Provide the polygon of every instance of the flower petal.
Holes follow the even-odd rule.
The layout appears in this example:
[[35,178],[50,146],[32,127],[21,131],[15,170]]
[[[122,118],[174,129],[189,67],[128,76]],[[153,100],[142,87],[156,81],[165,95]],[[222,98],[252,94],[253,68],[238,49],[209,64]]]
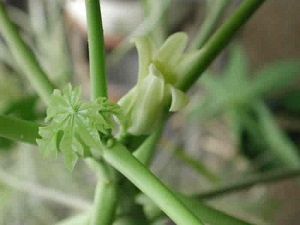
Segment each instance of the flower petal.
[[154,56],[156,61],[158,61],[164,64],[172,64],[176,63],[181,56],[183,52],[186,47],[188,39],[187,35],[183,32],[179,32],[170,36],[164,43]]
[[131,125],[128,130],[130,134],[138,135],[147,134],[151,133],[160,119],[162,112],[162,108],[165,98],[165,85],[164,80],[159,76],[162,76],[158,70],[153,65],[148,69],[150,70],[149,74],[142,82],[138,87],[137,92],[138,99],[135,103],[134,107],[131,114]]
[[177,65],[179,60],[180,60],[187,43],[188,39],[187,35],[183,32],[179,32],[172,35],[168,38],[162,46],[156,53],[154,57],[153,62],[155,65],[161,72],[164,76],[165,80],[169,83],[174,84],[176,83],[177,79],[176,75],[174,73],[174,69]]
[[138,81],[142,80],[144,78],[148,75],[148,68],[149,66],[152,62],[153,56],[156,50],[156,48],[152,40],[147,36],[140,36],[133,39],[132,40],[133,43],[135,43],[138,53],[139,60],[139,64]]
[[186,106],[189,102],[189,98],[188,97],[185,93],[180,90],[176,88],[171,85],[168,85],[168,87],[170,91],[172,96],[172,100],[171,105],[169,110],[172,111],[177,111],[181,109]]

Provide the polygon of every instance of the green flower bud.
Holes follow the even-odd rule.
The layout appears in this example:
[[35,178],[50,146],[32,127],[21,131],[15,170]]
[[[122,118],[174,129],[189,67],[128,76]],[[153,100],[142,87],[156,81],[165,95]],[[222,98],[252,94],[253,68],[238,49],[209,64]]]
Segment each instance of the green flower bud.
[[168,38],[162,46],[161,48],[157,49],[149,37],[142,36],[134,39],[139,55],[139,67],[138,82],[125,96],[120,99],[119,104],[126,118],[122,125],[122,131],[135,135],[139,135],[150,134],[160,121],[163,113],[163,109],[168,100],[171,99],[170,111],[177,111],[184,107],[189,102],[187,95],[174,86],[180,77],[185,75],[185,74],[199,56],[200,52],[198,51],[186,54],[183,53],[187,43],[187,37],[185,33],[176,33]]

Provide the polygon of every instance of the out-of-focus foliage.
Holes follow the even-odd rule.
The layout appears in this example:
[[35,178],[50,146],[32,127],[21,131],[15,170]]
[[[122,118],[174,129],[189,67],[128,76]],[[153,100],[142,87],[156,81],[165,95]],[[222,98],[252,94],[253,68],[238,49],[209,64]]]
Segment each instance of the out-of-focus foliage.
[[[249,77],[246,54],[240,46],[234,46],[230,55],[228,64],[223,72],[219,74],[213,74],[208,72],[200,81],[208,94],[200,103],[194,105],[190,112],[190,117],[204,121],[225,115],[229,118],[230,124],[236,136],[237,142],[240,143],[241,152],[256,163],[259,168],[283,166],[289,168],[295,168],[299,166],[299,157],[298,150],[276,123],[272,115],[263,101],[263,97],[270,93],[286,88],[300,73],[300,60],[289,60],[272,63]],[[245,137],[247,137],[247,144],[243,143]]]

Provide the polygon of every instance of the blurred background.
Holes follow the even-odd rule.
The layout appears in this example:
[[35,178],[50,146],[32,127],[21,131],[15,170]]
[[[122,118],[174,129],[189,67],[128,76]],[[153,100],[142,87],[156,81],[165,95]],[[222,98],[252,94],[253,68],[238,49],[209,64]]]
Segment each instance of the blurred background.
[[[220,187],[245,181],[270,172],[299,168],[300,126],[300,21],[299,16],[300,0],[272,0],[265,3],[261,8],[240,31],[232,42],[221,54],[189,93],[191,101],[187,108],[172,117],[167,125],[152,166],[152,171],[174,190],[197,196],[217,208],[256,224],[296,225],[300,224],[300,198],[299,179],[295,178],[266,184],[258,184],[246,189],[233,191],[227,194],[205,197],[202,194]],[[104,27],[110,100],[117,102],[136,82],[138,66],[137,53],[130,41],[132,37],[139,35],[150,35],[159,47],[169,34],[179,31],[186,31],[191,39],[188,48],[201,47],[209,37],[232,13],[242,1],[232,0],[102,0],[101,5]],[[78,163],[72,174],[64,167],[62,160],[41,159],[37,147],[21,143],[17,143],[1,138],[0,143],[0,224],[25,225],[52,224],[71,215],[86,211],[92,204],[95,178],[83,162]],[[68,82],[82,85],[85,98],[89,97],[89,76],[86,22],[84,0],[5,0],[8,13],[54,83],[61,88]],[[45,107],[39,100],[22,73],[10,51],[0,36],[0,113],[28,120],[42,122],[45,115]],[[211,27],[207,37],[201,35],[206,32],[207,27]]]

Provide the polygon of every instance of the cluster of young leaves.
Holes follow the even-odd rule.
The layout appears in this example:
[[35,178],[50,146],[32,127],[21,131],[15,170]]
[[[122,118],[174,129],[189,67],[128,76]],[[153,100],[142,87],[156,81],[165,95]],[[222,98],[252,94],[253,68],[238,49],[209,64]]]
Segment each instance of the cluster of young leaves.
[[100,97],[94,101],[81,100],[81,89],[77,86],[73,91],[70,83],[62,92],[55,89],[51,97],[49,106],[47,110],[47,116],[45,120],[49,124],[44,127],[40,127],[39,132],[41,139],[36,140],[43,156],[48,157],[56,157],[58,152],[61,151],[64,157],[65,163],[68,169],[72,170],[74,167],[79,157],[86,157],[91,155],[98,158],[101,156],[101,149],[102,149],[106,139],[110,137],[114,124],[111,118],[112,115],[119,116],[120,112],[120,107],[116,104],[108,101],[106,98]]

